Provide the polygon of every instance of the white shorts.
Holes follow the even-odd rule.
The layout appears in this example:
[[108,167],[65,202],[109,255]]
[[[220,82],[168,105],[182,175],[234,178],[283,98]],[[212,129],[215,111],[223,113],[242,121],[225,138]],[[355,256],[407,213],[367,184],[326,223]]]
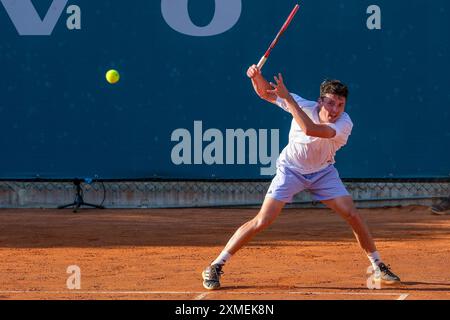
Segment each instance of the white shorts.
[[287,203],[291,203],[294,196],[298,193],[306,190],[310,192],[315,201],[329,200],[344,196],[348,196],[350,195],[340,178],[338,172],[334,166],[332,164],[326,168],[315,173],[303,175],[286,167],[280,166],[277,169],[277,173],[272,182],[267,192],[266,196]]

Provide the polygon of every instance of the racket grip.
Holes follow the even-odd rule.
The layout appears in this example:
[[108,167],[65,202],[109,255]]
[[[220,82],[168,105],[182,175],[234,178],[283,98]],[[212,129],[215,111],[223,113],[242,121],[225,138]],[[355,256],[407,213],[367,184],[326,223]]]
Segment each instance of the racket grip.
[[260,71],[266,62],[267,60],[267,57],[265,56],[263,56],[257,65],[258,69],[260,69]]

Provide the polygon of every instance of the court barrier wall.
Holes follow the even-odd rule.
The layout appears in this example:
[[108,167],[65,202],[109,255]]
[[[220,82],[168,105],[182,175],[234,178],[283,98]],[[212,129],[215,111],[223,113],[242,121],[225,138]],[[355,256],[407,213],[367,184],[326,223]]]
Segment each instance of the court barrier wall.
[[[175,182],[96,182],[89,184],[82,184],[84,200],[94,204],[102,204],[108,208],[171,208],[194,207],[220,207],[245,206],[258,207],[262,202],[269,185],[270,181],[258,182],[227,181],[215,182],[196,182],[179,181]],[[344,182],[360,208],[372,207],[420,205],[430,206],[437,198],[450,196],[450,185],[449,181],[429,182]],[[55,208],[60,205],[73,202],[75,194],[74,185],[68,182],[22,182],[2,181],[0,185],[0,208]],[[305,207],[319,207],[319,203],[314,203],[308,193],[303,192],[297,195],[292,206]]]

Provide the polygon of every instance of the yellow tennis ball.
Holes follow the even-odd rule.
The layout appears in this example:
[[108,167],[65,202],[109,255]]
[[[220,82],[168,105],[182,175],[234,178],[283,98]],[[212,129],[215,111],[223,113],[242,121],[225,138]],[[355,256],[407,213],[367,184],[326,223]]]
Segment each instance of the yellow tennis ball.
[[113,84],[117,83],[120,79],[120,75],[118,71],[114,70],[109,70],[106,74],[106,81],[107,79],[108,83]]

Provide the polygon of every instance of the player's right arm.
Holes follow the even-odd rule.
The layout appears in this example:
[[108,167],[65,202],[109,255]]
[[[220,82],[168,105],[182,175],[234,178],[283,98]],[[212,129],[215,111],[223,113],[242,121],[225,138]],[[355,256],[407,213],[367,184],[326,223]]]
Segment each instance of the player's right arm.
[[277,97],[275,94],[271,94],[266,91],[273,89],[272,88],[269,83],[262,75],[260,69],[255,65],[251,65],[247,71],[247,75],[251,80],[254,89],[258,96],[262,99],[275,104],[276,103]]

